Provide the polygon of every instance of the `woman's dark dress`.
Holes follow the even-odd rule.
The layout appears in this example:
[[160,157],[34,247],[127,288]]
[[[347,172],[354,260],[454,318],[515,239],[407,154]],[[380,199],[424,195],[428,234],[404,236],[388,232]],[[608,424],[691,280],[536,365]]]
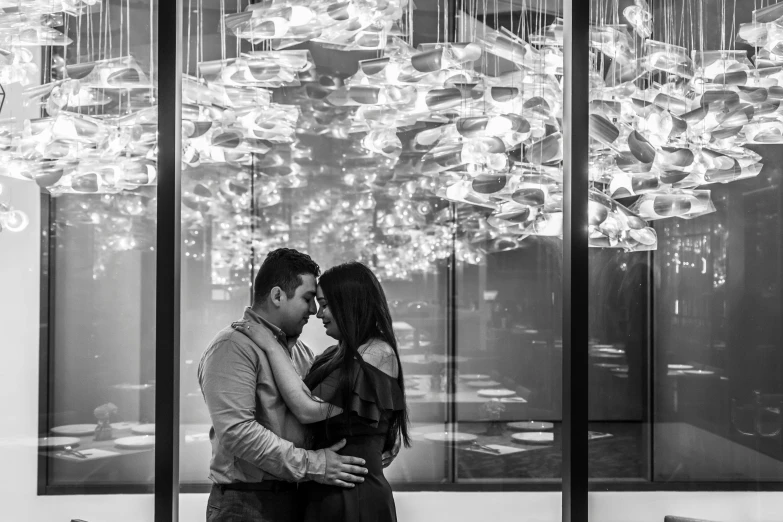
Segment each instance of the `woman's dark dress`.
[[[323,354],[315,363],[305,382],[314,394],[321,399],[342,408],[344,412],[326,421],[310,424],[314,449],[326,448],[345,438],[348,443],[339,453],[365,459],[368,472],[364,482],[351,489],[308,482],[300,487],[305,522],[337,521],[344,522],[396,522],[396,512],[391,488],[383,475],[382,454],[388,444],[390,419],[393,413],[404,409],[404,398],[397,380],[369,364],[359,367],[352,377],[353,384],[350,402],[346,408],[339,387],[342,371],[327,362],[337,353],[336,346]],[[352,418],[349,427],[348,414]]]

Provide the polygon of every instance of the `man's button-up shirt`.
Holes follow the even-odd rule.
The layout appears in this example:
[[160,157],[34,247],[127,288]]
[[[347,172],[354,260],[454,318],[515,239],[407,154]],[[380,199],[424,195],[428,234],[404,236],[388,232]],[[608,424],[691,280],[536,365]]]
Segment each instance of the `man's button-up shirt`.
[[[212,420],[210,435],[212,450],[210,478],[214,483],[255,482],[272,479],[296,482],[325,475],[325,459],[322,451],[315,452],[306,450],[307,432],[287,407],[277,388],[270,364],[264,352],[248,337],[229,326],[217,334],[202,356],[198,370],[199,383]],[[282,331],[262,318],[250,308],[246,308],[243,320],[266,326],[287,350],[298,373],[304,377],[315,359],[309,348],[301,342],[289,343]]]

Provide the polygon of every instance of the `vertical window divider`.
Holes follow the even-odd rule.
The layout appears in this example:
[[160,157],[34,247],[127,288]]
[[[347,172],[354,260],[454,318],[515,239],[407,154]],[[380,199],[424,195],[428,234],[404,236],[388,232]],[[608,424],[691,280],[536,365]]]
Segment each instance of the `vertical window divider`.
[[587,460],[588,362],[588,245],[587,226],[589,133],[588,112],[590,2],[582,0],[564,0],[564,104],[563,117],[564,139],[563,266],[563,330],[562,479],[562,522],[588,522],[588,464]]
[[179,363],[180,355],[181,189],[181,103],[182,47],[182,0],[157,0],[157,24],[149,29],[158,33],[158,82],[157,86],[158,128],[157,189],[156,306],[156,361],[155,416],[156,430],[154,504],[154,522],[178,522],[179,469],[180,373]]
[[645,447],[647,452],[646,460],[648,464],[645,479],[651,483],[654,479],[655,453],[654,424],[656,417],[655,385],[658,367],[655,349],[655,321],[656,315],[655,311],[657,304],[655,297],[654,272],[654,264],[656,260],[655,252],[647,252],[647,264],[648,268],[646,277],[647,313],[646,351],[644,355],[647,370],[643,378],[643,391],[645,399],[643,406],[643,427],[647,443]]
[[[52,353],[55,335],[54,324],[55,316],[54,312],[55,272],[56,241],[54,224],[56,220],[56,205],[48,190],[41,187],[40,208],[40,220],[41,236],[39,257],[40,261],[40,300],[39,359],[38,434],[48,434],[51,427],[50,410],[52,403],[53,358]],[[46,456],[39,453],[37,460],[37,495],[46,495],[49,488],[49,463]],[[41,51],[40,84],[47,84],[52,78],[52,48],[47,46]],[[43,117],[45,113],[42,107],[38,116]]]
[[[457,203],[451,203],[450,207],[452,219],[451,254],[449,259],[448,284],[447,347],[446,368],[446,387],[447,401],[446,420],[448,428],[458,431],[457,404],[457,326],[458,314],[457,307],[458,303],[457,296],[458,287],[457,272],[456,240],[458,221]],[[457,11],[456,0],[446,0],[447,14],[443,37],[443,42],[457,42]],[[448,470],[450,483],[454,484],[458,483],[458,452],[455,444],[451,444],[450,449]]]
[[[51,427],[51,417],[49,413],[52,403],[53,358],[51,352],[54,343],[55,329],[54,298],[56,273],[55,272],[56,241],[54,224],[56,217],[56,206],[48,190],[42,188],[40,199],[40,224],[41,228],[40,249],[40,310],[39,357],[38,434],[48,434]],[[39,453],[37,459],[37,492],[38,496],[47,494],[49,486],[49,461],[46,455]]]

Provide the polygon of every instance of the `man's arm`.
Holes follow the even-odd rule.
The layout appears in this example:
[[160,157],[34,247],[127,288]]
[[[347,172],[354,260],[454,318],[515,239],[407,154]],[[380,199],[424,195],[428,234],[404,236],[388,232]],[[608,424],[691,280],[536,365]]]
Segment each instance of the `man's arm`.
[[245,348],[230,340],[223,340],[205,357],[199,369],[199,380],[217,438],[222,446],[232,455],[252,463],[273,476],[290,481],[299,481],[309,478],[319,482],[352,487],[351,482],[360,482],[365,469],[357,467],[364,465],[364,460],[337,455],[332,449],[313,451],[296,448],[294,444],[276,435],[255,420],[257,367],[256,355],[251,349]]
[[323,457],[296,447],[291,442],[281,438],[257,422],[255,418],[256,398],[257,362],[253,352],[228,339],[219,342],[205,358],[199,372],[199,380],[216,435],[220,443],[230,454],[252,463],[273,476],[290,481],[302,481],[308,473],[323,473],[325,464]]

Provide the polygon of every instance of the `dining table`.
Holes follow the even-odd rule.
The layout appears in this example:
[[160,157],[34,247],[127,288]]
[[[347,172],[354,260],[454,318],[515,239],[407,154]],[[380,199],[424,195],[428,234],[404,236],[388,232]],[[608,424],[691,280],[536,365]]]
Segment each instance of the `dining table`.
[[458,374],[454,393],[450,389],[449,383],[444,381],[442,374],[406,374],[405,381],[407,398],[411,419],[426,420],[443,419],[450,415],[449,409],[454,406],[458,421],[479,421],[494,418],[498,420],[513,420],[526,417],[528,410],[528,399],[530,391],[525,388],[500,377],[495,378],[490,374]]
[[[443,463],[434,461],[453,457],[458,481],[480,480],[525,481],[557,480],[561,477],[562,454],[561,422],[552,422],[552,427],[538,432],[515,429],[506,422],[461,422],[454,425],[437,424],[413,426],[414,447],[418,447],[422,461],[429,455],[433,462],[418,463],[423,466],[442,467]],[[643,479],[646,475],[644,438],[641,423],[598,422],[589,424],[588,441],[589,476],[594,479]],[[536,443],[515,440],[521,433],[540,434],[551,433],[551,439],[544,438]],[[474,435],[475,439],[460,442],[451,440],[449,436],[457,434]],[[438,437],[433,440],[432,433],[444,433],[444,438]]]

